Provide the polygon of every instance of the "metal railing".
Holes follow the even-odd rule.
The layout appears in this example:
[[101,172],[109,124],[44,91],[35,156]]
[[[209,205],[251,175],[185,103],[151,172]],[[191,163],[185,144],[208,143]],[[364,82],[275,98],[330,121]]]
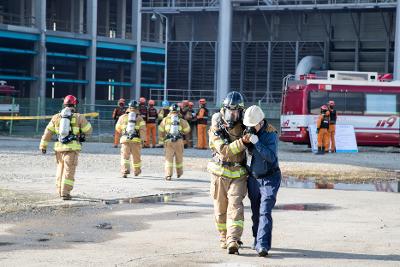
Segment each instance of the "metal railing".
[[[176,89],[169,89],[171,88],[167,89],[167,99],[168,101],[177,102],[181,101],[185,99],[192,101],[197,101],[201,98],[206,98],[209,103],[215,102],[214,101],[214,90],[207,89],[201,90]],[[149,89],[150,92],[149,99],[152,99],[156,101],[162,101],[164,97],[164,89],[153,88]]]
[[200,7],[215,6],[219,4],[219,0],[142,0],[142,7]]
[[[350,4],[352,5],[379,4],[396,3],[396,0],[246,0],[237,1],[237,6],[284,6],[297,5],[314,6],[343,5]],[[214,7],[219,6],[219,0],[143,0],[142,5],[143,8],[152,8],[156,7],[163,8],[182,8],[205,7]]]
[[35,17],[31,16],[22,16],[19,14],[8,13],[4,12],[0,12],[0,24],[13,25],[20,26],[33,27],[35,24]]
[[49,31],[58,31],[69,32],[85,34],[87,31],[86,24],[82,23],[71,23],[70,21],[60,20],[52,18],[46,20],[46,29]]

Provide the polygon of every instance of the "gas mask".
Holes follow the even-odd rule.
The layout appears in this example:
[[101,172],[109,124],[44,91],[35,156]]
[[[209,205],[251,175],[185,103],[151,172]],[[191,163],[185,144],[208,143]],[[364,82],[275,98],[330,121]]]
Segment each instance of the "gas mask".
[[224,121],[227,123],[228,127],[229,128],[233,128],[236,123],[241,119],[241,110],[237,109],[230,109],[224,108],[224,112],[223,117]]

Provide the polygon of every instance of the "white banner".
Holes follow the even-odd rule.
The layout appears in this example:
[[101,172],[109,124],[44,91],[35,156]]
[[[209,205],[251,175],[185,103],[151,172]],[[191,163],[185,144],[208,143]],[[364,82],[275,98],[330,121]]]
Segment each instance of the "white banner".
[[[336,143],[336,153],[355,153],[359,151],[357,146],[354,128],[352,125],[336,125],[335,139]],[[318,149],[318,145],[317,144],[318,140],[318,136],[316,132],[316,124],[310,125],[308,129],[310,138],[312,152],[316,153]]]

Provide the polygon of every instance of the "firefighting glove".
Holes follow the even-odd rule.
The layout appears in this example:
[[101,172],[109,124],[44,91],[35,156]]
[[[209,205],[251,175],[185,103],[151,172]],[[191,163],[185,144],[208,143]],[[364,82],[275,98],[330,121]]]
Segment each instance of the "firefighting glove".
[[46,154],[47,150],[43,148],[41,150],[42,154]]
[[319,128],[317,128],[316,131],[317,134],[319,134]]
[[254,134],[253,133],[250,137],[250,141],[252,144],[256,144],[259,140],[258,136]]

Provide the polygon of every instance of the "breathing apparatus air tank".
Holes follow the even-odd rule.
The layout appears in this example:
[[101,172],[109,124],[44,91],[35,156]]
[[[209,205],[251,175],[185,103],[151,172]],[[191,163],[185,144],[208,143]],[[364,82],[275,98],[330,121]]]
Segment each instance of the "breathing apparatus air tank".
[[128,115],[128,122],[126,130],[128,137],[133,138],[133,137],[136,133],[135,127],[136,125],[136,120],[137,116],[135,112],[130,112]]
[[175,137],[179,136],[180,132],[179,134],[179,116],[176,114],[175,114],[171,116],[171,122],[172,120],[171,126],[169,132],[170,135],[174,137]]
[[59,141],[62,142],[66,137],[70,135],[71,129],[71,124],[72,112],[71,108],[67,107],[66,107],[59,113],[61,114],[61,118],[59,126]]

